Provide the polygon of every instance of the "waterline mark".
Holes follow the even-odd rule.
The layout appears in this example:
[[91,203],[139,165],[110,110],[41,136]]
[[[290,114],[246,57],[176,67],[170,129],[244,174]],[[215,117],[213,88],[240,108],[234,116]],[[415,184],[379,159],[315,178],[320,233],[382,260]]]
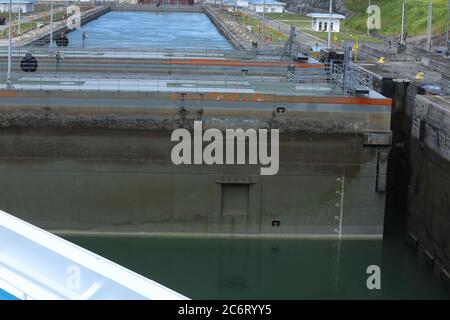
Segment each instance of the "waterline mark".
[[[172,162],[176,165],[199,165],[203,164],[210,165],[231,165],[235,164],[242,165],[246,164],[255,165],[259,164],[264,167],[260,168],[260,175],[276,175],[279,170],[279,129],[270,129],[270,143],[268,143],[269,133],[269,129],[225,129],[225,135],[218,129],[208,129],[203,132],[203,128],[202,121],[194,121],[194,134],[193,138],[187,129],[180,128],[173,131],[171,137],[171,142],[178,142],[173,148],[171,154]],[[204,148],[204,142],[209,143]],[[270,154],[267,152],[270,144]]]

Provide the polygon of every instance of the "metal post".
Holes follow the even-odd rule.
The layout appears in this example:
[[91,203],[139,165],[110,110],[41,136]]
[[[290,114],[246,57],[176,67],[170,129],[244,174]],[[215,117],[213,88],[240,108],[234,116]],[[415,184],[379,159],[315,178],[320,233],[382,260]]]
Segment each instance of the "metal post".
[[450,29],[449,31],[450,21],[450,0],[448,2],[447,23],[447,27],[446,29],[447,33],[446,38],[447,42],[447,56],[450,55],[450,45],[449,41],[450,41],[449,37]]
[[51,0],[50,17],[50,48],[54,47],[53,46],[53,0]]
[[332,4],[333,6],[332,0],[330,0],[329,5],[329,14],[328,27],[327,25],[328,31],[328,48],[331,48],[332,36],[331,28],[332,10]]
[[8,46],[8,61],[7,76],[6,87],[8,88],[12,88],[11,75],[12,54],[12,31],[11,33],[12,25],[12,0],[9,0],[9,17]]
[[430,51],[431,51],[432,47],[432,11],[433,9],[432,2],[430,2],[428,8],[428,17],[427,36],[427,50]]
[[265,16],[266,2],[267,1],[263,0],[263,21],[265,24]]
[[344,44],[344,54],[343,79],[344,91],[345,91],[350,88],[351,76],[351,66],[352,54],[353,44],[348,42]]
[[17,32],[19,36],[21,33],[21,10],[22,12],[21,7],[21,0],[19,0],[19,5],[18,20],[18,32]]
[[370,36],[370,25],[369,20],[371,13],[370,6],[371,8],[371,0],[369,0],[368,4],[368,8],[367,12],[368,14],[367,29],[367,35]]
[[406,9],[406,5],[405,1],[403,1],[402,6],[402,15],[401,32],[401,36],[400,43],[403,44],[404,44],[405,32],[405,19]]

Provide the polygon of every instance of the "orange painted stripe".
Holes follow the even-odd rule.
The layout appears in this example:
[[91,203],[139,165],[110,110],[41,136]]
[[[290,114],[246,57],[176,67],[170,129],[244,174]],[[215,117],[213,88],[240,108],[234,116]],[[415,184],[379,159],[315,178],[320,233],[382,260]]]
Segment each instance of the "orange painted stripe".
[[189,93],[184,94],[176,93],[172,93],[169,97],[170,100],[183,100],[194,101],[198,100],[213,101],[223,101],[258,102],[269,102],[276,103],[280,102],[291,103],[318,104],[332,104],[355,105],[359,105],[392,106],[392,99],[386,98],[379,99],[359,97],[334,97],[300,96],[283,96],[264,94],[251,94],[229,93],[203,93],[205,94]]
[[0,96],[3,97],[14,97],[16,96],[15,91],[9,90],[0,90]]
[[247,66],[250,67],[286,67],[293,64],[296,68],[309,69],[322,69],[326,66],[322,64],[294,63],[283,62],[273,61],[255,61],[233,60],[199,59],[173,59],[162,62],[166,64],[183,65],[193,65],[216,66],[243,67]]

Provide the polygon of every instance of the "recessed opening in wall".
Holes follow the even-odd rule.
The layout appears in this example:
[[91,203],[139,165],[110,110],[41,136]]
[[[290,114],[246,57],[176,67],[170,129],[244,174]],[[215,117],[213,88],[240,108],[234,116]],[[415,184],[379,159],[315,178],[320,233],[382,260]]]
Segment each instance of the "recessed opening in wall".
[[280,227],[281,223],[281,221],[277,220],[273,220],[271,224],[272,224],[272,227]]
[[278,114],[282,114],[286,112],[286,108],[284,107],[277,107],[276,109],[276,113]]
[[221,212],[223,216],[230,215],[248,215],[249,209],[249,184],[222,184],[222,191]]

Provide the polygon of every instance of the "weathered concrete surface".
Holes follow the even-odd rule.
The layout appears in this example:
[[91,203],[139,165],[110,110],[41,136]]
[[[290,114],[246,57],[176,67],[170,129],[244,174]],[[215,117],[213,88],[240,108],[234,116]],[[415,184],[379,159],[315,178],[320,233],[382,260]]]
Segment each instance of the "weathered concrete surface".
[[[425,73],[426,82],[441,85],[445,88],[447,75],[437,71],[441,68],[434,59],[415,64],[398,62],[381,65],[373,63],[363,65],[374,73],[374,89],[393,100],[391,126],[393,137],[388,169],[387,196],[387,207],[392,208],[397,208],[399,213],[408,212],[408,239],[418,253],[432,264],[435,271],[450,285],[450,159],[449,155],[450,139],[450,109],[447,97],[418,95],[418,88],[422,83],[415,80],[415,74],[421,71]],[[386,216],[386,219],[394,220],[399,218]]]
[[418,249],[419,253],[428,259],[433,265],[436,272],[442,275],[445,279],[450,280],[450,102],[448,97],[430,96],[417,96],[415,107],[413,112],[412,131],[411,158],[412,168],[410,216],[408,226],[410,239]]
[[[354,238],[383,236],[384,192],[376,192],[377,172],[377,153],[385,149],[366,145],[361,134],[281,134],[280,170],[277,176],[259,176],[259,166],[236,165],[218,166],[189,165],[175,166],[170,162],[170,131],[75,130],[57,129],[1,129],[0,134],[0,206],[17,216],[47,229],[99,233],[111,232],[160,234],[215,235],[281,237],[347,237]],[[225,212],[230,200],[226,197],[229,191],[236,196],[242,196],[246,202],[239,213]]]
[[[91,92],[4,92],[0,104],[0,208],[45,228],[87,232],[133,232],[200,235],[205,234],[288,237],[382,237],[385,199],[386,157],[390,142],[390,108],[384,99],[367,99],[344,97],[307,97],[237,94],[134,94]],[[191,129],[194,120],[202,120],[205,128],[254,128],[281,129],[280,172],[275,176],[260,176],[260,165],[212,166],[174,166],[170,159],[172,130],[181,127]],[[237,213],[227,209],[235,204],[235,196],[241,205]]]
[[[178,58],[171,57],[145,58],[104,58],[100,52],[98,56],[82,56],[65,51],[65,58],[58,66],[57,76],[61,77],[66,73],[74,78],[83,77],[83,73],[92,73],[88,76],[102,78],[109,75],[119,73],[126,77],[137,76],[141,78],[149,78],[161,75],[187,75],[192,78],[199,78],[204,75],[212,75],[216,77],[208,80],[214,80],[219,78],[228,79],[244,80],[253,79],[248,77],[281,77],[285,80],[288,65],[293,64],[287,61],[269,61],[265,60],[253,61],[236,59],[212,58],[199,57],[199,58],[186,57]],[[26,74],[26,76],[35,77],[41,73],[44,77],[55,76],[56,65],[54,57],[49,57],[48,52],[43,52],[37,55],[35,50],[34,56],[38,59],[39,67],[37,71],[32,74]],[[18,54],[12,58],[12,72],[18,75],[22,74],[20,63],[23,58],[24,54]],[[7,68],[7,59],[2,57],[0,68]],[[296,64],[297,69],[302,70],[302,64]],[[318,63],[316,69],[322,68]],[[243,76],[243,69],[246,75]]]
[[267,94],[235,94],[215,93],[197,94],[175,93],[164,94],[160,93],[145,93],[77,92],[5,91],[1,100],[0,128],[94,128],[117,129],[169,130],[185,126],[189,127],[193,120],[203,120],[205,129],[210,127],[222,129],[228,127],[251,128],[278,128],[283,131],[296,132],[331,133],[375,133],[390,136],[390,100],[383,99],[340,97],[302,97]]

